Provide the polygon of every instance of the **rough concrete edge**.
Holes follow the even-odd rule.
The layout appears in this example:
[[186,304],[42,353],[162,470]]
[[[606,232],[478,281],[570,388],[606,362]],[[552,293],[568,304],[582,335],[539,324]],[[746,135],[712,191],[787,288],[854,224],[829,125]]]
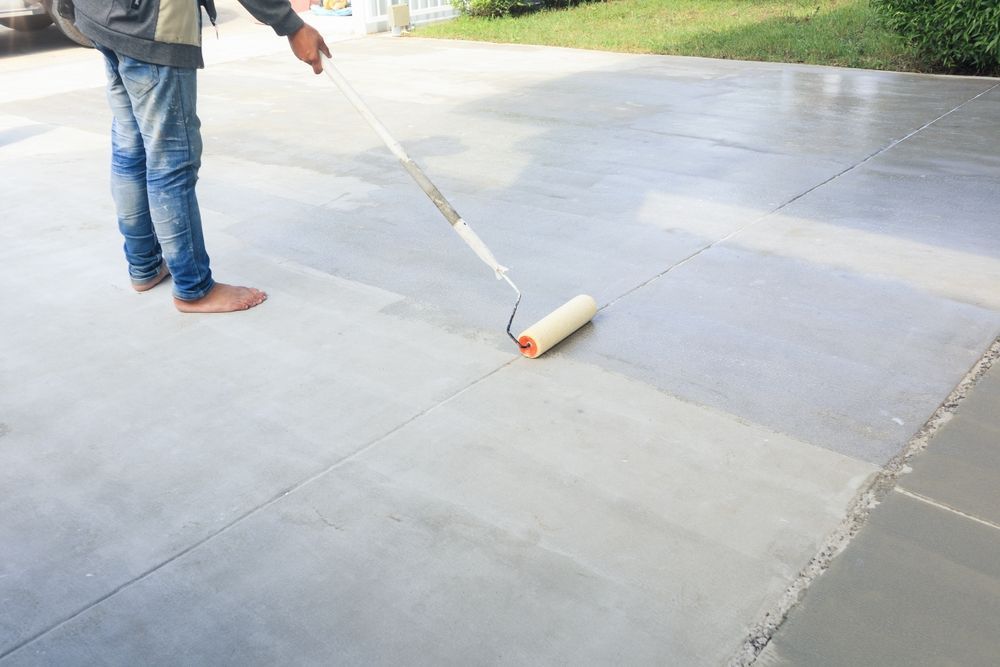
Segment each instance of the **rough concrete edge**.
[[728,667],[749,667],[754,664],[790,612],[801,600],[809,586],[828,569],[833,559],[843,551],[863,526],[873,510],[896,485],[899,478],[910,471],[909,460],[927,448],[930,439],[951,419],[962,401],[979,380],[1000,358],[1000,338],[998,336],[955,388],[901,451],[891,459],[859,490],[840,525],[828,536],[817,553],[793,580],[779,599],[749,631],[738,651],[728,662]]

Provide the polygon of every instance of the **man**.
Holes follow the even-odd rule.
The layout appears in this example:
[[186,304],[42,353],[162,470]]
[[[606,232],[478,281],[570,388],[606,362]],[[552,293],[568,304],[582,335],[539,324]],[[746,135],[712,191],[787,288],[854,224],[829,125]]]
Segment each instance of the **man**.
[[[172,274],[175,306],[180,312],[228,312],[248,309],[264,302],[267,294],[257,289],[214,282],[205,247],[195,188],[202,150],[199,120],[196,113],[196,70],[204,66],[201,49],[202,5],[214,25],[216,14],[213,0],[72,0],[76,26],[104,55],[108,78],[108,98],[113,113],[112,136],[112,192],[132,284],[136,291],[145,292]],[[319,74],[322,70],[320,53],[331,55],[322,37],[295,14],[287,0],[238,0],[258,20],[271,26],[278,35],[287,36],[293,53]],[[67,0],[60,0],[60,11],[66,11]]]

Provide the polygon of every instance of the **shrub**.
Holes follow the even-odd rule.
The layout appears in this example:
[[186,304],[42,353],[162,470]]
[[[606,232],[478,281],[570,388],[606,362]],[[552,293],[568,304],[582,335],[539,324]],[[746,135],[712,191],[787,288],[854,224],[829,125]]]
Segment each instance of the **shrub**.
[[451,0],[453,6],[461,13],[465,15],[496,18],[508,15],[526,7],[528,3],[523,0]]
[[519,15],[545,8],[550,9],[557,9],[573,7],[592,0],[451,0],[453,6],[464,15],[489,17],[494,18],[511,15]]
[[889,28],[911,42],[929,63],[951,69],[969,69],[980,72],[1000,72],[1000,2],[996,0],[872,0],[873,4]]
[[549,8],[566,8],[573,7],[588,1],[589,0],[541,0],[542,6]]

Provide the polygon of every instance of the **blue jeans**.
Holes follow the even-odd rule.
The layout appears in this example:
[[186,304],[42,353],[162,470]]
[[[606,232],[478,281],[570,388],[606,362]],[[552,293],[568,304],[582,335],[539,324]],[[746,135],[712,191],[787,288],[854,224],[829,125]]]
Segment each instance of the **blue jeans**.
[[202,150],[199,119],[196,114],[196,70],[149,64],[96,45],[107,63],[108,97],[113,116],[112,138],[111,188],[131,279],[138,286],[156,279],[164,261],[173,277],[174,296],[191,301],[205,296],[214,285],[204,242],[200,213],[195,191]]

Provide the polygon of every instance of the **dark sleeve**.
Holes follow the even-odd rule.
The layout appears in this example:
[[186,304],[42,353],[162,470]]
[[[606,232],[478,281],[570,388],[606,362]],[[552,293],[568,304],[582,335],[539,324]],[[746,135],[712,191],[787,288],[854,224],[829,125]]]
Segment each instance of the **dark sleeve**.
[[240,4],[245,8],[259,21],[271,26],[279,36],[291,35],[303,26],[303,21],[292,9],[288,0],[239,0]]

